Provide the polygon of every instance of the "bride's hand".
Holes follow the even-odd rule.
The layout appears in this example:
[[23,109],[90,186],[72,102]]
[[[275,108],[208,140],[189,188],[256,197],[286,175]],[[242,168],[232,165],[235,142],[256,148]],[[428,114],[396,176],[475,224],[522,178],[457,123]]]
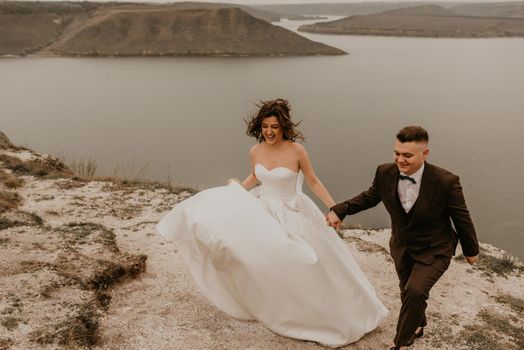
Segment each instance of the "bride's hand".
[[336,214],[332,211],[331,211],[325,215],[326,217],[326,221],[327,225],[333,227],[336,231],[340,230],[342,223],[341,221]]
[[231,184],[231,182],[238,182],[236,183],[241,184],[241,181],[237,178],[229,178],[227,181],[227,185]]

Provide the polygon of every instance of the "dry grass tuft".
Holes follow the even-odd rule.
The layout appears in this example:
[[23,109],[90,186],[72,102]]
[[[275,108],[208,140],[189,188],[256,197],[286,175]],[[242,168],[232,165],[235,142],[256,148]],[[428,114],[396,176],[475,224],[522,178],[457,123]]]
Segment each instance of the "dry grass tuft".
[[54,183],[59,189],[63,189],[67,190],[79,188],[86,186],[88,182],[87,180],[80,178],[75,176],[70,179],[58,181]]
[[13,189],[18,188],[22,186],[24,182],[23,180],[4,171],[4,170],[0,169],[0,184],[2,184],[6,187],[10,189]]
[[372,242],[367,241],[357,237],[349,236],[343,237],[347,242],[348,242],[356,244],[358,249],[363,252],[372,253],[379,253],[385,256],[388,261],[392,261],[391,255],[387,249],[380,245]]
[[9,316],[5,317],[0,321],[0,324],[8,330],[11,331],[17,328],[19,323],[21,322],[21,319],[17,317]]
[[511,316],[512,312],[506,313],[501,313],[484,309],[479,312],[477,316],[478,320],[471,325],[465,327],[458,335],[458,339],[469,349],[496,350],[521,349],[524,342],[524,328],[517,322],[521,318],[524,301],[507,295],[502,295],[496,298],[502,302],[509,305],[517,316]]
[[25,161],[18,158],[2,154],[0,156],[0,160],[3,164],[5,168],[11,169],[14,173],[22,175],[30,175],[38,177],[53,177],[70,176],[72,174],[65,164],[58,159],[53,157],[39,158],[33,160]]
[[50,283],[50,284],[42,286],[39,291],[38,295],[46,299],[52,298],[51,297],[53,292],[58,289],[60,288],[60,284],[58,282],[54,281]]
[[16,222],[13,221],[6,218],[0,217],[0,230],[6,229],[11,227],[16,226]]
[[86,179],[93,179],[97,169],[97,164],[95,160],[91,158],[86,160],[82,159],[78,160],[74,159],[67,162],[69,168],[78,177]]
[[507,294],[503,294],[496,297],[495,298],[496,301],[503,304],[509,305],[512,310],[518,314],[523,315],[524,315],[524,300],[522,299],[516,298],[512,296]]
[[[37,259],[20,261],[17,273],[29,273],[46,277],[31,296],[45,305],[57,305],[60,315],[50,320],[44,319],[34,325],[29,335],[28,341],[42,345],[58,346],[67,348],[88,347],[94,346],[98,342],[99,319],[111,302],[111,287],[129,278],[134,278],[145,270],[147,257],[143,255],[134,255],[120,252],[113,231],[99,224],[90,222],[73,222],[52,230],[56,233],[50,243],[58,252],[55,259],[49,263]],[[74,302],[65,304],[58,298],[65,293],[74,293],[82,295]],[[28,305],[34,305],[35,300],[26,301]],[[50,230],[45,226],[42,230]]]
[[97,291],[95,297],[98,304],[103,310],[107,310],[109,306],[112,299],[111,295],[107,292],[103,291]]
[[5,350],[9,349],[13,344],[14,346],[14,340],[10,338],[0,338],[0,350]]
[[147,257],[146,255],[131,255],[123,256],[121,260],[117,261],[112,260],[97,260],[98,265],[96,271],[88,282],[89,286],[97,290],[104,290],[113,285],[127,278],[136,276],[145,270]]
[[499,343],[498,337],[495,335],[486,332],[484,329],[485,326],[472,325],[466,327],[461,333],[461,335],[464,339],[464,343],[469,349],[496,350],[508,350],[507,345]]
[[13,145],[5,134],[1,131],[0,132],[0,149],[8,149],[13,147]]
[[52,264],[46,262],[36,261],[21,261],[20,264],[21,267],[20,272],[23,273],[30,273],[38,271],[47,268],[51,268]]
[[[496,275],[503,277],[506,277],[513,274],[518,275],[524,271],[524,266],[520,264],[518,259],[505,251],[501,257],[488,254],[486,249],[482,248],[479,255],[478,262],[473,268],[473,269],[482,271],[486,277],[492,277]],[[454,257],[456,261],[466,262],[465,258],[463,254]]]
[[175,194],[180,194],[183,192],[187,192],[191,194],[196,194],[199,190],[193,187],[191,187],[176,185],[170,182],[163,182],[148,180],[131,180],[116,178],[109,178],[107,177],[102,180],[113,182],[113,186],[104,188],[107,191],[124,191],[147,190],[152,191],[160,189],[168,190],[168,193]]
[[79,306],[73,315],[62,321],[49,327],[45,327],[31,333],[30,337],[32,341],[41,344],[57,344],[65,346],[77,346],[90,347],[96,344],[98,337],[98,326],[99,328],[98,312],[96,302],[93,301]]
[[517,259],[509,254],[505,252],[502,257],[497,257],[481,253],[477,267],[479,269],[490,274],[494,273],[502,277],[506,277],[511,274],[519,274],[520,272],[524,272],[524,267],[517,265]]
[[133,163],[128,167],[121,167],[116,170],[113,176],[95,176],[97,165],[95,159],[82,160],[77,160],[65,161],[72,173],[70,179],[55,183],[60,189],[72,189],[85,186],[90,181],[98,181],[111,183],[103,189],[108,192],[113,191],[125,191],[130,192],[138,190],[152,190],[163,189],[172,194],[179,194],[183,192],[187,192],[191,194],[197,193],[198,189],[192,187],[177,185],[170,181],[166,182],[156,181],[143,179],[145,170],[145,166],[137,170],[137,166]]
[[14,209],[18,207],[22,200],[21,196],[18,193],[9,191],[5,191],[0,189],[0,214]]
[[44,220],[38,214],[34,213],[27,213],[23,212],[26,216],[25,225],[34,226],[42,226],[44,222]]
[[[99,224],[87,222],[82,222],[78,223],[69,223],[59,228],[59,232],[64,235],[66,247],[69,252],[67,255],[63,255],[56,265],[55,270],[58,274],[80,285],[84,288],[90,290],[102,291],[115,284],[127,278],[131,278],[136,276],[145,270],[146,264],[147,256],[143,255],[134,255],[122,253],[118,248],[114,232]],[[108,253],[104,254],[105,258],[99,257],[81,255],[74,246],[92,244],[99,245],[105,248]],[[84,265],[89,268],[90,273],[83,275],[78,270],[83,268]]]
[[22,211],[15,211],[10,214],[11,219],[4,217],[0,217],[0,230],[6,229],[11,227],[22,226],[41,226],[44,224],[44,220],[36,213],[30,213]]
[[88,242],[88,236],[95,234],[95,237],[91,238],[93,242],[101,244],[113,253],[119,252],[119,250],[114,232],[97,223],[85,222],[75,222],[73,223],[69,223],[59,228],[59,232],[65,235],[67,244],[71,245],[84,244]]

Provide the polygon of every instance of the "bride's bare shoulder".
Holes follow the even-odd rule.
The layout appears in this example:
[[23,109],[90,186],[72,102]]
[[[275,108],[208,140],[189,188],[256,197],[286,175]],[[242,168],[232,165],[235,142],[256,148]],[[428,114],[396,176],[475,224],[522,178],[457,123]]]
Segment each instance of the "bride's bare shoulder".
[[260,150],[260,146],[261,146],[260,144],[256,144],[254,145],[250,148],[249,153],[250,157],[252,157],[257,154]]
[[303,153],[307,152],[306,151],[303,145],[299,143],[290,141],[290,146],[293,150],[294,151],[299,154]]

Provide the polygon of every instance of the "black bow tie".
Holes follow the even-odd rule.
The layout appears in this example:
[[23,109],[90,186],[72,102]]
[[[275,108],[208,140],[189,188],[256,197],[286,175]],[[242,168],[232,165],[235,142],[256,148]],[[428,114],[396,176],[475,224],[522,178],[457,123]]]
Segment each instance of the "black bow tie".
[[416,180],[413,178],[409,176],[405,175],[399,174],[399,179],[404,180],[408,180],[414,184],[416,184]]

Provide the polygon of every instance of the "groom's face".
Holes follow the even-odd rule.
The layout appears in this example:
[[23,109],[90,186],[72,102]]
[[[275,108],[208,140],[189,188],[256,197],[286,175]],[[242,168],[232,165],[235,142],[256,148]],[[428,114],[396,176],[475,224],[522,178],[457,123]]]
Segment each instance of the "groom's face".
[[396,141],[394,147],[394,160],[398,167],[399,171],[400,171],[407,175],[411,175],[421,168],[429,153],[428,145],[424,142],[405,142],[403,143],[397,140]]

